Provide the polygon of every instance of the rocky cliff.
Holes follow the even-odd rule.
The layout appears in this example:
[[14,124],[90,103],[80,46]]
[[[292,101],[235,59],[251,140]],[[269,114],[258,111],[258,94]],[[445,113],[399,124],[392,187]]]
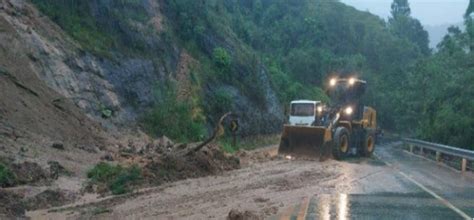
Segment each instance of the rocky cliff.
[[[136,126],[140,118],[160,99],[159,92],[169,80],[176,82],[180,95],[186,99],[201,99],[201,104],[194,108],[206,109],[207,97],[219,90],[224,91],[231,96],[232,104],[226,111],[233,111],[240,115],[243,134],[248,135],[277,132],[281,124],[283,113],[278,100],[270,84],[265,66],[259,63],[253,71],[244,66],[233,66],[241,76],[253,75],[259,88],[260,94],[249,94],[231,83],[217,81],[205,82],[193,87],[200,87],[193,91],[189,82],[191,77],[204,78],[200,76],[191,76],[192,70],[200,68],[200,59],[192,57],[181,45],[179,39],[170,38],[175,30],[166,15],[162,10],[161,2],[152,0],[138,1],[133,9],[120,8],[114,1],[89,1],[85,6],[89,11],[85,14],[95,21],[97,26],[114,35],[115,45],[101,48],[100,52],[76,41],[73,37],[54,21],[55,18],[46,16],[28,1],[16,0],[2,1],[1,17],[21,41],[24,48],[21,52],[26,56],[25,63],[34,71],[36,76],[50,88],[78,107],[92,120],[98,122],[104,127],[113,131]],[[209,33],[206,54],[211,55],[215,47],[227,47],[231,50],[241,50],[235,43],[229,44],[227,40]],[[139,13],[144,18],[136,19],[117,16],[117,13]],[[205,111],[206,122],[210,127],[217,116]],[[264,98],[257,100],[253,97],[257,95]],[[187,96],[185,91],[192,91]],[[110,45],[106,41],[103,45]]]

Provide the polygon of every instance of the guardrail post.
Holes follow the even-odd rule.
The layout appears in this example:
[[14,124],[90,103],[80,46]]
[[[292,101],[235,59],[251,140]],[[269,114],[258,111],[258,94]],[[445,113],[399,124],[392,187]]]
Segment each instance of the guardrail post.
[[409,144],[410,153],[413,153],[413,149],[415,147],[411,144]]
[[461,167],[461,171],[462,173],[466,172],[467,166],[467,159],[463,158],[462,158]]
[[420,147],[420,155],[423,155],[424,150],[423,147]]
[[436,154],[436,161],[439,162],[441,161],[441,152],[437,151]]

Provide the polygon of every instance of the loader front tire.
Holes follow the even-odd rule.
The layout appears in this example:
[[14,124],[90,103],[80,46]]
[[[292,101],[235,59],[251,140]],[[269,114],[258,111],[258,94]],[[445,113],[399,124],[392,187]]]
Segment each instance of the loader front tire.
[[333,156],[336,160],[341,160],[347,157],[350,151],[350,145],[349,147],[350,141],[350,137],[347,128],[343,127],[338,127],[335,132],[334,139],[334,144],[332,148],[332,152]]
[[364,140],[361,147],[361,152],[362,156],[367,157],[373,156],[371,155],[373,154],[375,147],[375,139],[373,134],[371,133],[367,133],[364,138]]

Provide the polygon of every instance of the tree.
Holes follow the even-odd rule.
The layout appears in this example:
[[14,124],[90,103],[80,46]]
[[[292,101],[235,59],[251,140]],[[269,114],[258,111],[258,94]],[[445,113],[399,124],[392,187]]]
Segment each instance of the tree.
[[411,8],[410,10],[409,4],[407,0],[394,0],[394,1],[391,6],[392,11],[391,12],[392,16],[396,19],[397,17],[402,16],[409,17],[411,13]]
[[466,18],[470,16],[471,16],[472,13],[474,13],[474,1],[470,0],[470,2],[465,14],[465,16]]
[[459,28],[459,27],[454,26],[450,26],[448,29],[448,33],[444,36],[443,40],[438,44],[438,48],[439,52],[446,53],[450,55],[463,50],[462,40],[463,36],[462,32]]
[[430,55],[429,43],[429,39],[428,32],[424,30],[424,29],[420,22],[416,19],[410,16],[411,11],[407,0],[394,0],[391,6],[392,10],[391,12],[392,16],[389,20],[389,25],[392,32],[397,36],[403,39],[405,39],[411,42],[417,46],[422,54],[426,55]]
[[470,49],[469,50],[471,53],[474,52],[474,21],[472,17],[471,16],[467,16],[465,19],[466,35],[466,42],[468,45],[466,46]]

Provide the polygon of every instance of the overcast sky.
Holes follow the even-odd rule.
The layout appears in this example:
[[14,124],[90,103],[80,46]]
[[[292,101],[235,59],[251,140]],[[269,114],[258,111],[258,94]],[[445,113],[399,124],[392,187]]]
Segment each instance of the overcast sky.
[[[410,6],[412,12],[412,16],[420,20],[423,25],[438,25],[459,23],[463,21],[463,15],[465,12],[469,3],[469,0],[409,0]],[[342,2],[364,11],[368,11],[383,18],[387,18],[390,14],[392,0],[339,0]]]

